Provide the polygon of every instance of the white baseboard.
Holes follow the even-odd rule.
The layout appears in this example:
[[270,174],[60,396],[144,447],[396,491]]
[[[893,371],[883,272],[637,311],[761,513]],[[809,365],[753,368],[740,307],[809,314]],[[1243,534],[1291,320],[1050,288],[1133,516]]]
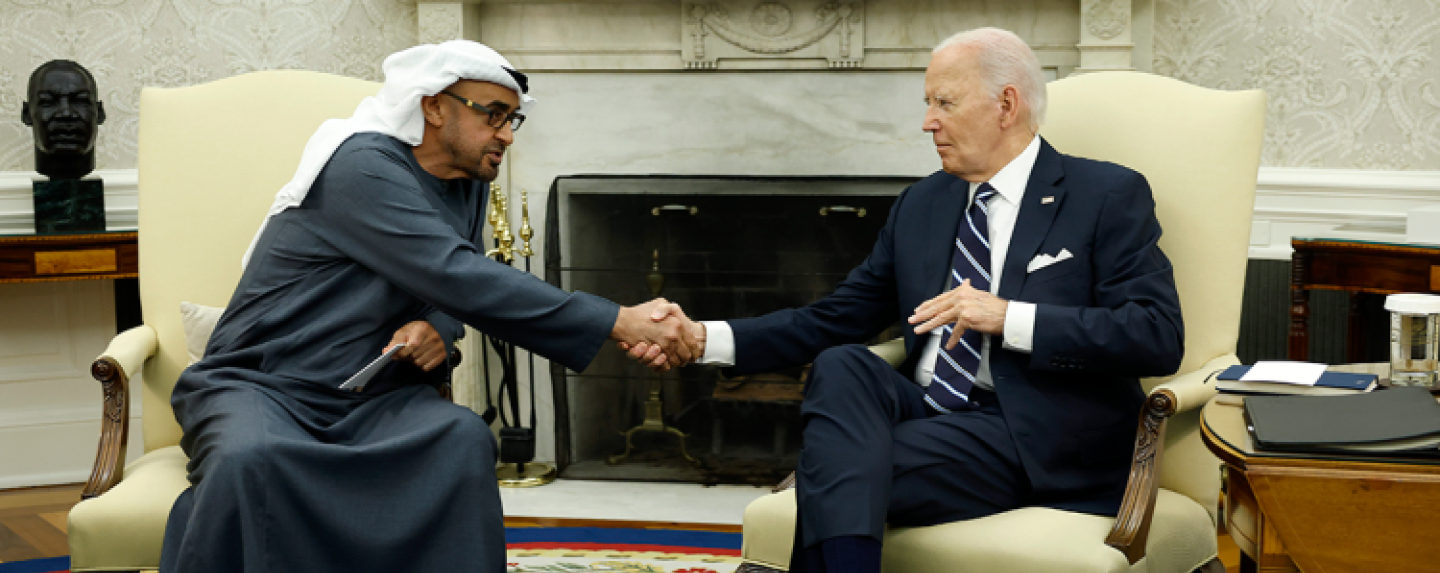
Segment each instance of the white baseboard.
[[88,481],[91,469],[80,471],[69,471],[15,475],[0,474],[0,490],[46,486],[83,484]]
[[[89,479],[97,450],[100,433],[101,409],[68,407],[24,412],[0,411],[0,460],[6,460],[0,467],[0,489],[81,483]],[[143,432],[140,416],[131,417],[126,464],[132,462],[143,454]]]

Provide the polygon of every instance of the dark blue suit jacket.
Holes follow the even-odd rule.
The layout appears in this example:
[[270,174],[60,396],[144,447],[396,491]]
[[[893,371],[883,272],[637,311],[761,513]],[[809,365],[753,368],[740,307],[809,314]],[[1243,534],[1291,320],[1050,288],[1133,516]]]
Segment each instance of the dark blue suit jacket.
[[[1137,378],[1171,374],[1178,369],[1183,353],[1182,318],[1171,265],[1157,244],[1161,234],[1150,189],[1143,176],[1119,165],[1063,155],[1042,140],[1011,239],[997,296],[1003,299],[1037,303],[1032,354],[1004,350],[997,336],[991,343],[990,366],[998,396],[1033,490],[1028,504],[1114,515],[1122,498],[1144,395]],[[766,371],[810,362],[827,347],[866,341],[945,288],[957,229],[968,197],[967,182],[940,171],[911,186],[898,197],[871,254],[828,297],[808,306],[730,322],[736,337],[736,373]],[[900,371],[909,378],[925,338],[905,329],[909,358]],[[1038,254],[1056,255],[1063,247],[1074,257],[1027,274],[1027,264]]]

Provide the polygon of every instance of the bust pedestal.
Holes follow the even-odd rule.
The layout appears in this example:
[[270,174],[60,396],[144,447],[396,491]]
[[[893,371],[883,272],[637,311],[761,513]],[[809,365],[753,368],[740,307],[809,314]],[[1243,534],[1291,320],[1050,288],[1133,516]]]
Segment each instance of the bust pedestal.
[[33,182],[35,233],[42,234],[88,232],[104,232],[106,228],[104,202],[103,181],[98,178],[39,180]]

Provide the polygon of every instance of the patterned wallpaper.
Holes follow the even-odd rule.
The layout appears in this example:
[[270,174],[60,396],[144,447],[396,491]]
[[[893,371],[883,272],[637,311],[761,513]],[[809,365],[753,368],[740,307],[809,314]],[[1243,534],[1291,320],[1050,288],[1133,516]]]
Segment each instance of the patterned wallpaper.
[[390,53],[415,44],[417,20],[415,0],[0,0],[0,171],[28,171],[33,169],[33,146],[30,130],[19,121],[29,75],[39,64],[52,59],[69,59],[81,63],[95,75],[108,116],[97,141],[97,169],[134,168],[136,160],[138,102],[142,86],[179,87],[263,69],[310,69],[381,81],[380,62]]
[[1154,71],[1204,86],[1228,89],[1263,88],[1269,96],[1263,166],[1397,170],[1440,170],[1440,49],[1440,0],[1158,0],[1156,4]]
[[[1155,0],[1154,71],[1205,86],[1229,89],[1264,88],[1270,96],[1263,166],[1401,170],[1440,170],[1440,62],[1436,62],[1440,29],[1440,0]],[[134,168],[138,99],[142,85],[184,86],[260,69],[303,68],[380,80],[379,63],[386,54],[414,44],[418,36],[415,0],[0,0],[0,171],[29,171],[33,163],[29,130],[18,120],[29,73],[43,61],[59,58],[78,60],[96,75],[108,115],[97,145],[97,168]]]

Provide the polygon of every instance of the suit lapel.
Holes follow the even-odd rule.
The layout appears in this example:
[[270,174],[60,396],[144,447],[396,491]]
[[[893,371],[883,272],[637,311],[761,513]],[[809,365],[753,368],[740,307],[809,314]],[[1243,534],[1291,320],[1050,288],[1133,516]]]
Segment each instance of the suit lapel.
[[1064,199],[1065,189],[1056,185],[1063,177],[1060,154],[1042,138],[1041,146],[1021,203],[1006,255],[998,296],[1005,299],[1013,299],[1019,292],[1027,275],[1026,267],[1037,253],[1050,230]]
[[928,297],[944,291],[948,285],[949,274],[955,250],[955,237],[969,197],[969,184],[962,179],[954,178],[952,184],[936,193],[930,207],[931,222],[927,227],[924,244],[929,245],[923,262],[923,279],[920,284],[925,286]]

